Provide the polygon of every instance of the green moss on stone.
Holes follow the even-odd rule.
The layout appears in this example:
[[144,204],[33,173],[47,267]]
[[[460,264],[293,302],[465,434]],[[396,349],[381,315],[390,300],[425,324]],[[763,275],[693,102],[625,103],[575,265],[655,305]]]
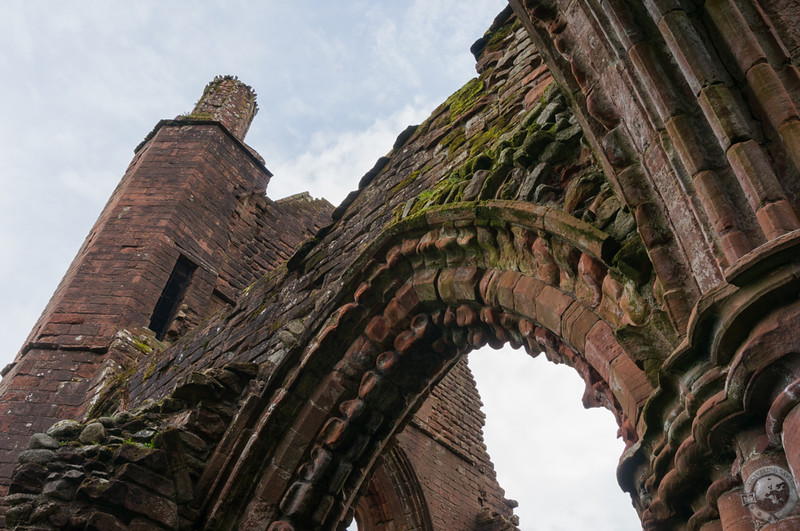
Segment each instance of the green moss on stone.
[[213,120],[214,116],[207,112],[194,112],[196,113],[190,113],[183,116],[187,119],[200,120]]
[[153,352],[153,348],[145,343],[135,338],[131,338],[134,345],[136,349],[145,354],[149,354]]
[[507,36],[511,34],[512,30],[512,25],[505,25],[492,32],[485,35],[488,39],[486,46],[487,49],[494,49],[496,45],[502,42]]
[[446,204],[460,201],[463,197],[464,190],[469,180],[460,171],[455,171],[437,183],[433,188],[422,191],[417,198],[414,204],[407,215],[412,216],[429,208]]
[[451,119],[458,117],[473,106],[480,98],[484,90],[484,84],[479,78],[473,78],[460,89],[452,95],[446,100],[445,105],[449,108]]
[[623,276],[632,280],[637,284],[642,282],[647,279],[650,271],[650,263],[643,244],[638,237],[634,237],[624,244],[612,259],[612,264]]
[[156,365],[153,361],[143,375],[143,382],[148,380],[153,374],[155,370],[156,366]]
[[390,196],[395,194],[401,190],[405,188],[415,181],[423,172],[423,170],[417,170],[407,175],[405,178],[404,178],[396,185],[391,189]]

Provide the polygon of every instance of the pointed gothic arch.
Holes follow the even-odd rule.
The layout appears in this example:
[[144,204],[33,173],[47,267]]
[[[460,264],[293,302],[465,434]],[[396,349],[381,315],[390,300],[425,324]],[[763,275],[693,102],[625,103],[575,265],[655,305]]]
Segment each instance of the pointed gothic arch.
[[[312,338],[285,379],[271,391],[269,402],[276,407],[257,411],[257,419],[241,419],[249,425],[266,427],[264,432],[252,432],[246,452],[238,455],[228,476],[214,481],[221,487],[202,496],[216,503],[208,508],[208,521],[251,528],[259,521],[279,519],[275,526],[335,528],[355,502],[373,465],[392,436],[402,429],[433,387],[465,352],[489,343],[495,346],[508,342],[535,352],[546,348],[551,355],[576,368],[588,387],[583,399],[587,405],[604,405],[614,413],[631,447],[638,439],[636,429],[642,405],[653,390],[644,373],[628,356],[605,321],[595,312],[602,302],[602,285],[608,269],[607,261],[619,248],[608,235],[574,218],[566,219],[552,209],[529,204],[491,201],[485,204],[458,204],[437,209],[397,224],[374,241],[345,275],[337,309]],[[581,268],[565,272],[545,251],[551,238],[570,248]],[[571,277],[574,294],[556,289],[550,284]],[[233,488],[254,475],[259,477],[248,492]],[[256,440],[271,441],[270,447],[255,445]]]

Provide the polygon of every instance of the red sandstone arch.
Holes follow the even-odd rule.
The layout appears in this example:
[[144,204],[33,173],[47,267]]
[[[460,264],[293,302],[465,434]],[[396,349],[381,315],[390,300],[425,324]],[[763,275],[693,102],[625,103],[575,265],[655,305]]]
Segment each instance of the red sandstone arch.
[[378,531],[394,529],[396,525],[407,529],[434,530],[419,481],[404,451],[397,446],[382,455],[381,466],[377,466],[366,490],[359,498],[357,505],[351,509],[358,524],[359,531]]
[[[300,354],[292,368],[279,379],[275,377],[264,397],[273,406],[236,422],[228,432],[247,435],[234,453],[240,458],[226,461],[220,452],[205,482],[202,499],[215,500],[206,510],[210,528],[223,527],[260,528],[268,521],[275,521],[270,529],[336,526],[355,503],[365,479],[390,438],[400,430],[430,390],[463,353],[488,343],[497,346],[507,341],[535,352],[540,350],[575,367],[588,386],[583,401],[588,405],[603,405],[613,411],[630,446],[636,442],[642,404],[653,390],[644,373],[629,357],[595,309],[603,302],[602,286],[616,242],[596,228],[544,206],[491,200],[485,204],[464,204],[436,209],[391,227],[362,253],[346,274],[337,309]],[[547,254],[547,240],[568,246],[577,269],[568,272]],[[566,278],[574,293],[555,289]],[[243,478],[257,476],[259,481],[248,484]]]

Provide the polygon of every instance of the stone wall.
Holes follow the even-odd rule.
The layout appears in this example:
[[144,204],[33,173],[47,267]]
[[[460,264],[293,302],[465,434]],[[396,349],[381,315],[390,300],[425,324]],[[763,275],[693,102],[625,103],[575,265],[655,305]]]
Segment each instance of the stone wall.
[[[141,146],[15,361],[3,370],[0,395],[3,413],[0,423],[4,436],[0,445],[0,489],[5,493],[18,452],[25,448],[32,433],[41,432],[59,419],[80,418],[117,377],[131,373],[150,351],[151,333],[129,335],[119,330],[133,326],[146,326],[180,256],[197,266],[164,331],[165,341],[173,341],[217,310],[233,304],[242,289],[286,259],[301,241],[328,221],[332,208],[327,202],[301,195],[274,202],[264,194],[271,175],[257,155],[216,121],[183,117],[159,123]],[[206,89],[205,96],[214,97],[216,86],[227,83],[252,100],[251,90],[232,78],[219,78]],[[142,348],[119,350],[119,339],[133,338]],[[241,116],[249,126],[252,113]],[[296,220],[286,227],[285,219]]]

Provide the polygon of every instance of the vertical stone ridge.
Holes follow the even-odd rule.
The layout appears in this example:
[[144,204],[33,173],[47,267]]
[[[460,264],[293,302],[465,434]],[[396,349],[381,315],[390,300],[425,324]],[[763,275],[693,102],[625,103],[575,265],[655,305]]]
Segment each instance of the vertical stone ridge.
[[235,76],[225,75],[227,76],[216,76],[205,88],[203,93],[190,114],[185,118],[196,119],[208,119],[218,121],[232,134],[239,140],[243,140],[258,109],[256,98],[256,94],[250,86],[243,83]]

